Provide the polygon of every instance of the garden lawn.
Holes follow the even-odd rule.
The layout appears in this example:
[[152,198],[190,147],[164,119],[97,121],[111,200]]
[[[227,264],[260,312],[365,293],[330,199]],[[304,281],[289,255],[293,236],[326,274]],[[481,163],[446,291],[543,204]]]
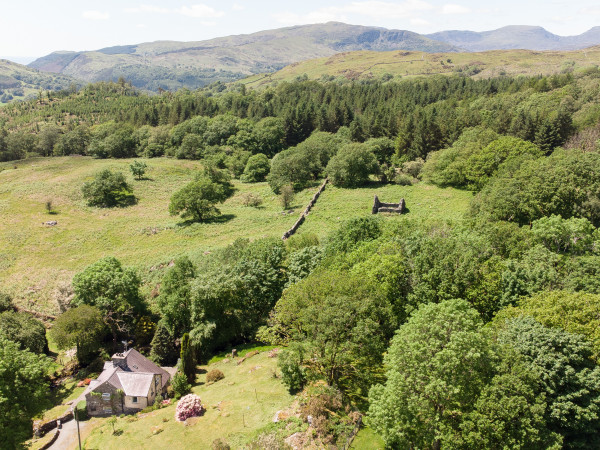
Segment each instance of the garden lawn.
[[[93,419],[96,423],[94,430],[85,440],[85,449],[160,449],[209,448],[214,440],[219,438],[224,440],[233,448],[239,448],[245,444],[249,436],[271,422],[276,412],[289,406],[293,399],[279,378],[274,378],[273,373],[277,364],[277,358],[268,358],[268,352],[264,352],[249,358],[238,366],[234,361],[224,360],[200,368],[206,371],[217,368],[224,373],[225,378],[213,384],[205,384],[206,374],[197,375],[197,384],[192,391],[199,396],[207,410],[202,417],[188,419],[188,424],[177,422],[174,417],[175,404],[147,414],[119,418],[115,427],[117,432],[114,436],[112,428],[105,419]],[[157,434],[153,434],[153,430],[162,429]]]

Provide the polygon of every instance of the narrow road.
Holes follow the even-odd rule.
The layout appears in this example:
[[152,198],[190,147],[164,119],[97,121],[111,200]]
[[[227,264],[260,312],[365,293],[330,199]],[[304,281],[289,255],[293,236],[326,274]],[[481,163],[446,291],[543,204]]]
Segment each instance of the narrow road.
[[[55,442],[49,449],[54,450],[70,450],[78,448],[77,424],[75,420],[71,420],[63,424],[58,438]],[[80,430],[81,434],[83,434],[83,431],[89,426],[89,422],[85,421],[86,422],[79,422]]]

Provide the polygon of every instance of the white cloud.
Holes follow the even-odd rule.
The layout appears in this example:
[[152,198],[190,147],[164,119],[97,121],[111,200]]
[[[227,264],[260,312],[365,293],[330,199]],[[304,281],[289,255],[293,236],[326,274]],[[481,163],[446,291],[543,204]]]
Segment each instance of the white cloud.
[[447,4],[442,7],[442,13],[447,15],[454,14],[466,14],[471,12],[472,11],[468,8],[464,6],[456,4]]
[[166,8],[162,8],[157,6],[144,4],[139,5],[141,6],[130,8],[126,8],[124,11],[127,13],[162,13],[160,14],[168,13],[171,11],[170,10]]
[[433,5],[421,0],[408,0],[403,2],[397,3],[378,1],[374,1],[354,2],[342,9],[361,15],[374,18],[398,19],[411,17],[415,13],[433,9]]
[[219,11],[207,5],[201,4],[195,4],[190,6],[184,6],[176,10],[175,11],[183,15],[196,18],[216,18],[224,16],[224,11]]
[[420,18],[412,18],[414,19],[410,19],[410,21],[411,25],[418,26],[429,26],[432,24],[428,21]]
[[319,22],[338,21],[347,22],[349,14],[359,16],[367,17],[373,19],[405,19],[410,18],[421,12],[434,9],[432,5],[422,0],[408,0],[397,3],[373,0],[353,2],[339,7],[326,7],[315,10],[305,14],[299,14],[288,12],[274,14],[273,16],[279,23],[290,24],[313,23]]
[[242,5],[238,3],[234,3],[232,7],[233,10],[236,11],[240,11],[245,10],[245,6]]
[[110,18],[110,14],[108,13],[95,10],[88,10],[90,11],[85,11],[82,13],[82,17],[89,20],[107,20]]
[[585,14],[600,15],[600,7],[595,6],[591,7],[581,8],[579,12]]

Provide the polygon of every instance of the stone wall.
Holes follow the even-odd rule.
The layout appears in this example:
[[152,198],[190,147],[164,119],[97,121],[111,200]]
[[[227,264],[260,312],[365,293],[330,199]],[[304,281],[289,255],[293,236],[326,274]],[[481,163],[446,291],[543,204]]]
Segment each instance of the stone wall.
[[69,421],[73,419],[73,414],[70,410],[60,417],[56,419],[43,423],[38,423],[34,424],[34,435],[41,437],[57,427],[57,421],[64,423]]
[[[116,388],[110,384],[105,382],[99,386],[95,387],[93,392],[101,395],[97,395],[90,393],[86,394],[87,411],[90,416],[98,416],[119,415],[127,412],[121,397]],[[110,394],[110,398],[103,398],[101,394]]]
[[384,203],[379,200],[377,195],[375,195],[374,200],[374,204],[372,210],[372,214],[376,214],[380,212],[385,212],[401,214],[405,212],[406,208],[405,201],[403,198],[399,203]]
[[326,178],[305,209],[299,218],[293,226],[284,234],[282,238],[284,241],[296,233],[300,226],[302,225],[313,206],[315,205],[319,197],[324,190],[328,182],[328,178]]

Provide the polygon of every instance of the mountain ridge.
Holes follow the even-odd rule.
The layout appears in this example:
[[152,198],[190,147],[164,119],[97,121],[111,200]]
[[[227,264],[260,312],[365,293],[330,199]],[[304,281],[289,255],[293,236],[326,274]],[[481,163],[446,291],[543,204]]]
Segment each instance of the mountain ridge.
[[255,74],[276,72],[291,64],[353,51],[422,51],[428,53],[474,52],[521,49],[538,51],[551,50],[564,51],[581,49],[600,44],[600,27],[595,27],[577,36],[558,36],[539,26],[512,25],[484,32],[450,30],[424,35],[405,30],[391,30],[386,28],[344,24],[340,22],[328,22],[323,24],[301,25],[190,42],[164,40],[135,44],[127,44],[80,52],[58,51],[35,60],[28,66],[42,71],[60,73],[88,82],[116,80],[122,76],[138,88],[149,91],[174,90],[181,88],[195,89],[217,81],[232,82]]
[[518,49],[544,51],[542,50],[576,50],[600,44],[600,27],[594,27],[579,35],[567,36],[556,35],[539,26],[521,25],[509,25],[498,29],[479,32],[467,30],[447,30],[423,35],[431,39],[450,44],[471,52],[494,50],[507,50]]
[[415,32],[357,25],[349,25],[338,22],[330,22],[323,24],[294,26],[255,33],[229,36],[202,41],[181,42],[177,41],[158,41],[146,43],[108,47],[94,51],[76,52],[56,52],[37,59],[28,66],[41,70],[65,74],[88,81],[114,80],[120,76],[130,79],[135,86],[149,90],[199,87],[214,81],[233,81],[255,73],[272,72],[299,61],[328,56],[345,51],[366,50],[386,51],[395,50],[450,52],[459,50],[451,45],[429,39]]

